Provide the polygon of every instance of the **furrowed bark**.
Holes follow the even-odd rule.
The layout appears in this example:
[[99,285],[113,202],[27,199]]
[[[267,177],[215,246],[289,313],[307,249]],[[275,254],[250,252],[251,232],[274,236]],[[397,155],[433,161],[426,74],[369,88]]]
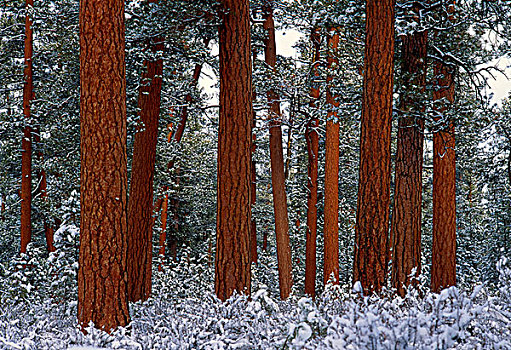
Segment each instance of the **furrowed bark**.
[[164,50],[163,38],[155,37],[148,40],[146,49],[152,57],[146,58],[143,63],[143,71],[139,91],[138,104],[140,111],[139,115],[140,121],[135,135],[131,178],[128,202],[128,300],[133,301],[146,300],[150,297],[152,285],[151,279],[152,273],[153,196],[153,185],[160,107],[163,67],[163,60],[157,56]]
[[327,83],[327,102],[329,110],[327,116],[326,126],[325,183],[324,235],[324,277],[323,282],[326,285],[333,275],[335,285],[339,283],[339,230],[338,221],[339,203],[338,199],[339,179],[339,127],[337,107],[339,107],[338,96],[331,92],[333,78],[332,71],[339,69],[337,55],[339,40],[338,28],[329,28],[327,47],[328,46],[327,66],[328,70]]
[[220,97],[217,186],[217,240],[215,264],[215,293],[222,300],[227,300],[235,291],[250,294],[251,273],[250,250],[251,212],[251,178],[252,118],[253,114],[252,101],[252,81],[249,9],[248,0],[221,0],[220,5],[220,16],[222,23],[219,27]]
[[[439,122],[438,128],[433,135],[433,242],[431,276],[431,290],[437,292],[450,286],[456,285],[456,175],[455,152],[455,134],[454,123],[450,118]],[[446,103],[438,109],[439,114],[445,112],[448,104],[454,102],[454,76],[452,68],[438,61],[434,66],[434,71],[438,86],[433,93],[433,99],[437,101],[445,99]]]
[[391,231],[392,247],[392,287],[396,288],[399,295],[404,296],[405,292],[404,286],[411,284],[410,275],[415,268],[415,277],[419,277],[421,268],[421,217],[422,195],[422,178],[424,127],[424,121],[421,115],[424,110],[420,101],[425,90],[426,76],[427,32],[423,31],[410,34],[402,38],[402,73],[404,77],[403,85],[405,89],[401,97],[400,110],[405,114],[400,116],[397,140],[397,150],[395,170],[395,189]]
[[80,230],[80,249],[78,279],[78,321],[84,330],[92,320],[95,327],[109,332],[120,326],[126,326],[129,322],[127,291],[127,192],[126,105],[124,0],[80,0],[80,106],[81,150],[81,184],[80,195],[81,207]]
[[31,240],[31,232],[32,228],[31,217],[31,211],[32,195],[31,191],[32,173],[32,149],[31,104],[34,97],[33,86],[33,65],[32,61],[33,55],[33,40],[32,19],[30,13],[34,5],[33,0],[26,0],[25,11],[26,9],[25,23],[24,60],[25,65],[24,72],[23,107],[23,112],[26,125],[24,125],[22,143],[22,168],[21,191],[21,226],[20,230],[21,234],[21,253],[26,253],[28,244]]
[[393,91],[394,17],[395,19],[394,0],[368,0],[366,4],[366,33],[364,67],[364,80],[361,125],[360,158],[358,197],[357,202],[357,217],[355,239],[354,274],[354,281],[360,281],[366,294],[380,291],[386,282],[387,266],[386,262],[387,258],[389,219],[391,152],[391,126]]

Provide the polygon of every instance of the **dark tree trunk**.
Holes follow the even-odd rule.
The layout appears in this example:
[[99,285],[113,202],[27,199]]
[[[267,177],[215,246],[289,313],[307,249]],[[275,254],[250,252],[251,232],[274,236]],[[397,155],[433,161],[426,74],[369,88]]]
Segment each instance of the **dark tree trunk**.
[[[54,252],[56,249],[54,245],[54,229],[50,223],[45,218],[43,223],[45,236],[47,247],[48,252]],[[41,195],[41,199],[46,202],[47,198],[47,178],[46,173],[44,169],[42,169],[39,174],[39,187],[38,191]],[[43,154],[39,150],[38,155],[42,162],[43,158]],[[40,143],[40,139],[37,135],[35,138],[36,143]]]
[[220,300],[226,300],[236,291],[249,294],[251,278],[250,247],[251,215],[251,180],[252,118],[253,114],[252,101],[252,73],[251,64],[249,0],[220,0],[220,16],[222,23],[219,27],[220,97],[217,186],[217,238],[215,268],[215,291]]
[[[433,242],[431,276],[431,289],[435,292],[456,284],[456,196],[455,189],[456,183],[455,146],[454,122],[449,119],[438,119],[439,124],[433,135]],[[437,86],[433,93],[434,102],[443,99],[452,103],[454,99],[454,74],[451,67],[437,61],[434,68]],[[437,109],[440,114],[444,113],[449,108],[446,104]]]
[[0,215],[0,219],[2,222],[5,221],[6,202],[6,198],[4,194],[2,194],[1,197]]
[[[285,185],[285,179],[282,141],[281,116],[279,97],[272,89],[268,93],[268,102],[270,107],[269,114],[270,151],[272,184],[273,201],[275,220],[275,229],[277,244],[277,255],[279,278],[280,295],[281,299],[286,299],[291,292],[292,282],[292,270],[291,253],[289,235],[289,226]],[[269,34],[264,41],[265,63],[274,68],[276,64],[276,54],[275,31],[273,16],[273,10],[267,7],[264,11],[264,20],[263,27]]]
[[415,277],[420,276],[421,264],[421,217],[422,195],[422,175],[424,128],[424,122],[420,115],[424,110],[423,105],[420,100],[425,90],[426,75],[427,31],[413,33],[403,37],[402,58],[403,92],[401,96],[400,110],[404,114],[400,116],[397,140],[397,152],[395,170],[395,188],[391,235],[392,243],[392,286],[397,289],[399,295],[404,296],[405,291],[403,287],[410,284],[410,275],[413,269],[416,269]]
[[[168,211],[168,207],[169,197],[167,192],[169,188],[164,188],[165,193],[166,192],[162,202],[161,226],[161,230],[159,240],[159,248],[158,252],[159,256],[162,261],[165,259],[165,250],[167,238],[167,227]],[[161,272],[163,268],[161,264],[159,264],[158,268]]]
[[354,271],[354,281],[360,281],[365,293],[379,292],[385,284],[387,269],[386,259],[388,246],[389,212],[390,196],[391,147],[391,125],[393,93],[394,16],[394,0],[368,0],[366,7],[366,34],[364,68],[363,102],[362,108],[359,180],[355,242]]
[[110,331],[119,326],[126,326],[129,322],[127,289],[127,168],[126,131],[126,106],[124,2],[119,0],[102,1],[98,0],[80,0],[80,84],[81,154],[81,216],[79,269],[78,276],[78,320],[82,327],[87,327],[92,320],[96,328]]
[[132,168],[128,204],[128,299],[132,301],[147,300],[151,293],[152,260],[153,206],[153,185],[160,106],[163,66],[163,60],[157,56],[164,50],[163,37],[148,38],[147,49],[152,57],[146,58],[143,63],[143,69],[138,99],[140,123],[135,135]]
[[[318,133],[319,121],[317,115],[313,115],[309,119],[306,130],[306,137],[308,160],[307,207],[306,255],[305,270],[305,294],[310,295],[313,299],[315,296],[315,286],[317,266],[316,248],[317,240],[317,214],[318,192],[318,169],[319,137]],[[319,85],[317,81],[319,74],[318,69],[320,57],[320,49],[321,39],[318,28],[314,28],[311,39],[314,48],[313,65],[313,71],[310,94],[311,100],[310,104],[312,108],[317,108],[316,104],[320,94]],[[317,113],[313,109],[311,113]]]
[[33,0],[26,0],[25,30],[24,63],[25,63],[24,74],[23,105],[23,111],[26,125],[24,126],[22,144],[22,168],[21,191],[21,253],[26,253],[28,244],[31,240],[31,232],[32,228],[31,217],[31,211],[32,195],[31,191],[32,173],[32,147],[31,104],[34,96],[33,87],[33,65],[32,61],[33,55],[33,38],[32,21],[30,13],[34,4]]
[[324,285],[328,282],[333,274],[334,283],[339,283],[339,228],[338,224],[339,206],[338,196],[339,182],[339,125],[337,108],[339,107],[338,96],[332,92],[332,72],[338,70],[338,53],[339,35],[336,28],[330,28],[328,36],[327,67],[328,71],[327,82],[327,92],[326,97],[329,110],[327,116],[326,126],[325,179],[325,198],[324,221]]

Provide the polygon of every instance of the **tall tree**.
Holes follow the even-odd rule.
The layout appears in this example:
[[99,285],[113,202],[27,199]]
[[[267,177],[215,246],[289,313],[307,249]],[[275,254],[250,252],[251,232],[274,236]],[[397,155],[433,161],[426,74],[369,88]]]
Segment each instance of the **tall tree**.
[[[291,252],[289,234],[289,227],[284,168],[282,137],[280,104],[278,94],[272,89],[267,92],[268,102],[270,107],[269,116],[270,153],[273,201],[275,220],[275,231],[277,243],[277,254],[279,277],[280,297],[285,300],[290,294],[293,281],[292,280]],[[267,32],[267,36],[264,40],[264,46],[265,60],[266,64],[275,69],[276,61],[276,53],[275,30],[272,5],[270,3],[263,11],[264,20],[263,27]]]
[[[455,84],[455,67],[444,60],[444,56],[434,64],[434,82],[433,95],[434,107],[437,115],[434,117],[435,123],[433,131],[433,239],[431,277],[431,288],[433,292],[438,292],[442,289],[456,284],[456,170],[455,147],[455,130],[454,121],[447,113],[454,102]],[[450,1],[443,7],[446,15],[445,22],[450,25],[455,23],[455,1]]]
[[390,198],[391,144],[391,126],[393,91],[394,20],[395,15],[394,0],[366,0],[366,35],[365,44],[363,98],[361,124],[359,181],[357,205],[357,217],[355,239],[354,274],[354,281],[360,281],[365,293],[379,292],[385,283],[387,268],[386,260],[388,245],[389,211]]
[[78,319],[83,328],[92,321],[96,327],[110,331],[118,326],[125,326],[129,321],[127,293],[127,220],[126,216],[127,192],[126,108],[124,0],[80,0],[80,110],[81,144],[81,177],[80,200],[81,208],[80,231],[80,247],[78,281]]
[[[128,299],[132,301],[145,300],[149,298],[151,293],[152,260],[153,206],[153,185],[160,107],[163,66],[163,61],[161,57],[164,47],[163,38],[158,36],[147,39],[146,50],[147,56],[144,61],[138,100],[140,121],[135,135],[131,179],[128,202],[128,264],[127,268],[128,274]],[[148,3],[154,3],[158,0],[149,0]]]
[[438,102],[437,111],[440,115],[436,118],[438,124],[433,134],[433,242],[431,276],[431,289],[435,292],[456,284],[456,174],[455,151],[455,132],[453,120],[443,115],[448,109],[449,104],[454,102],[454,68],[442,62],[435,62],[434,73],[437,84],[433,92],[433,100]]
[[25,28],[24,61],[25,65],[24,72],[23,109],[25,124],[23,131],[22,148],[22,168],[21,191],[21,252],[26,253],[28,243],[31,241],[31,232],[32,228],[31,217],[32,194],[31,190],[32,174],[32,149],[31,104],[34,96],[33,89],[33,35],[31,14],[33,10],[34,3],[33,0],[26,0],[25,11]]
[[318,192],[318,167],[319,145],[319,136],[317,130],[319,126],[319,118],[315,115],[320,92],[318,82],[319,72],[318,72],[320,56],[321,35],[318,28],[314,28],[311,37],[314,50],[313,57],[313,70],[310,94],[311,100],[310,105],[312,108],[312,114],[308,121],[305,134],[307,146],[308,164],[307,199],[307,220],[306,243],[305,280],[305,294],[315,297],[315,287],[317,264],[316,260],[317,230],[317,214]]
[[251,128],[253,112],[252,101],[252,71],[251,62],[249,0],[221,0],[219,14],[222,22],[219,28],[220,104],[218,142],[217,199],[217,239],[215,265],[215,291],[220,300],[226,300],[236,291],[243,293],[250,293],[251,274],[250,269],[251,193],[251,154],[252,132]]
[[338,70],[338,53],[339,37],[338,28],[332,27],[328,29],[327,52],[327,67],[328,71],[327,80],[327,89],[326,96],[328,107],[328,111],[326,125],[325,180],[324,238],[324,284],[326,284],[333,274],[336,283],[339,283],[339,226],[338,224],[339,208],[339,136],[340,132],[338,118],[338,112],[339,102],[335,93],[332,92],[333,71]]
[[427,31],[423,30],[408,34],[402,37],[402,56],[401,60],[402,90],[400,97],[400,113],[397,140],[397,151],[395,167],[395,189],[391,231],[392,249],[392,286],[397,289],[399,295],[404,296],[405,289],[402,287],[410,284],[410,275],[415,267],[415,277],[420,274],[421,264],[421,217],[422,195],[422,174],[424,131],[424,121],[421,115],[424,111],[423,105],[420,100],[425,90],[426,76]]

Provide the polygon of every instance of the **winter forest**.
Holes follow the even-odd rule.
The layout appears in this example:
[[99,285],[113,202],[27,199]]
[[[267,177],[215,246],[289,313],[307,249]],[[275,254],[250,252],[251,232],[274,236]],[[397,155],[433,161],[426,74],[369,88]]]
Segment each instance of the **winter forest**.
[[[0,349],[511,349],[511,96],[511,47],[511,2],[507,0],[172,0],[0,0]],[[292,55],[283,55],[282,46],[291,47]]]

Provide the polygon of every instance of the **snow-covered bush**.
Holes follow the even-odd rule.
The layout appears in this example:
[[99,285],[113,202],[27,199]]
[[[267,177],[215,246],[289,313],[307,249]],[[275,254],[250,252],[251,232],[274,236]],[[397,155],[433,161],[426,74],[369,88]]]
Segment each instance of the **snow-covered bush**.
[[[492,290],[480,285],[469,291],[451,287],[438,294],[432,293],[422,286],[419,291],[410,288],[404,298],[394,296],[390,291],[378,296],[367,297],[345,286],[330,285],[314,300],[293,295],[287,301],[280,301],[264,286],[253,292],[251,298],[244,295],[236,295],[223,304],[213,293],[213,267],[207,264],[208,256],[195,260],[182,255],[180,259],[164,265],[161,272],[155,267],[153,295],[148,301],[130,304],[131,324],[111,334],[89,327],[85,336],[78,327],[76,316],[76,285],[73,281],[76,271],[76,227],[66,226],[57,232],[56,245],[68,254],[52,254],[49,258],[39,257],[32,251],[33,258],[15,263],[33,265],[32,269],[11,269],[1,280],[0,315],[0,349],[67,349],[71,348],[116,349],[393,349],[511,349],[511,270],[506,259],[501,260],[498,267],[501,277],[498,289]],[[63,284],[57,288],[58,280]]]

